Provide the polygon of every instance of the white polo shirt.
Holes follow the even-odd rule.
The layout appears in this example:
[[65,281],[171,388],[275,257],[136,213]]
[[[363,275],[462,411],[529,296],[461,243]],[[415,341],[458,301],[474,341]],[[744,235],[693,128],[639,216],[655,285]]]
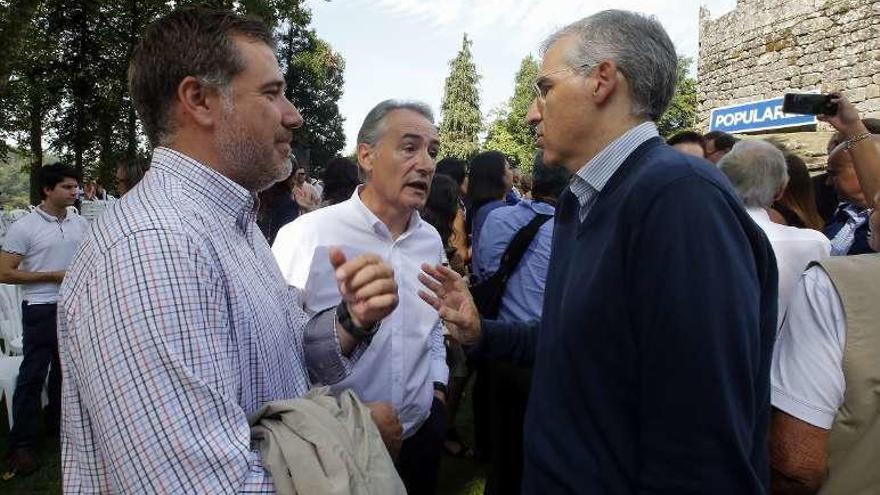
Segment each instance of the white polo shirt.
[[406,231],[394,240],[385,224],[361,202],[359,187],[349,200],[303,215],[280,229],[271,248],[286,281],[302,291],[306,311],[315,312],[336,306],[341,300],[333,270],[328,257],[330,247],[340,247],[349,259],[359,254],[373,253],[379,256],[394,269],[399,297],[398,307],[383,320],[377,334],[355,364],[350,375],[330,388],[335,392],[351,387],[363,401],[389,401],[398,411],[405,438],[414,434],[430,414],[433,398],[433,382],[447,383],[448,379],[442,324],[436,311],[416,294],[422,286],[417,277],[422,263],[434,265],[441,263],[444,255],[440,237],[435,228],[420,218],[417,212],[413,212]]
[[[63,220],[48,214],[38,206],[27,215],[11,225],[3,242],[2,251],[24,257],[18,267],[21,271],[40,272],[63,271],[67,269],[87,231],[89,223],[80,216],[69,211]],[[57,303],[59,284],[48,282],[43,283],[24,284],[24,298],[30,304],[48,304]]]

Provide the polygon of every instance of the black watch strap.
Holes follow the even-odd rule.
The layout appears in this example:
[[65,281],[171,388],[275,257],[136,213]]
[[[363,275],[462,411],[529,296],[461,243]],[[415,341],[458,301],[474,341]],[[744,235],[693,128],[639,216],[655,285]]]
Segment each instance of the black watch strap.
[[441,382],[433,382],[433,387],[435,391],[439,391],[443,393],[444,395],[448,395],[447,386],[445,383]]
[[365,328],[359,327],[354,324],[348,309],[346,303],[342,302],[337,306],[336,313],[336,317],[338,322],[343,328],[347,332],[358,340],[370,340],[378,330],[380,322],[374,323],[371,327]]

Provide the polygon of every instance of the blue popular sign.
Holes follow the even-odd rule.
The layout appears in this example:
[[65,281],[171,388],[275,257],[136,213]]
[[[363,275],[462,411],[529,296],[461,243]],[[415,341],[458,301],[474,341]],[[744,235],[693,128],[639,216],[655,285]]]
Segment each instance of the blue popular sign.
[[775,98],[713,109],[711,113],[710,130],[716,130],[731,133],[740,133],[775,129],[816,124],[818,119],[813,115],[786,114],[782,112],[783,98]]

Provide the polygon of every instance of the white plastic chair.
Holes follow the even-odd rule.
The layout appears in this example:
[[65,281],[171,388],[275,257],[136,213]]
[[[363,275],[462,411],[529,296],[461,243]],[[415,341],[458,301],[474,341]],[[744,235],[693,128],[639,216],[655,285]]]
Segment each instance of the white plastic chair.
[[14,356],[12,357],[0,355],[0,399],[5,398],[6,402],[9,428],[13,426],[12,402],[13,396],[19,371],[23,358],[20,356]]
[[30,212],[24,209],[14,209],[9,213],[8,218],[11,223],[15,222],[25,216]]
[[21,354],[22,323],[21,305],[23,298],[23,293],[20,286],[8,284],[0,284],[0,337],[4,342],[4,350],[7,355],[17,354]]

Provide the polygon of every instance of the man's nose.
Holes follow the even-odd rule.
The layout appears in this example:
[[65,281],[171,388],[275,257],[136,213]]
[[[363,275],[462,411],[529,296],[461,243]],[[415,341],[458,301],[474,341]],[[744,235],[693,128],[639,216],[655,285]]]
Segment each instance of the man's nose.
[[431,156],[430,150],[425,149],[422,153],[420,153],[417,161],[416,170],[421,174],[426,176],[431,174],[435,171],[436,165],[435,158]]
[[542,119],[541,111],[537,98],[534,98],[528,107],[528,111],[526,117],[526,123],[529,125],[534,126],[538,124]]
[[302,127],[304,120],[296,106],[285,97],[286,108],[283,110],[282,117],[282,124],[285,128],[292,129],[296,129]]

